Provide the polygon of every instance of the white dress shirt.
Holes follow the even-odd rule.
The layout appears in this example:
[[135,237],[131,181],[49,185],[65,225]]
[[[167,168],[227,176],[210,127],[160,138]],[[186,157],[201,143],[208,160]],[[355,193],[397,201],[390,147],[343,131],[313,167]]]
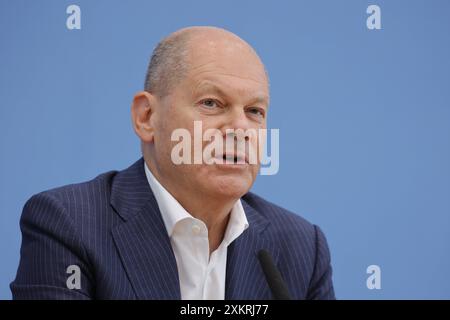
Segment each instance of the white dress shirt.
[[225,296],[225,287],[227,252],[227,247],[248,228],[248,222],[240,200],[236,201],[231,211],[230,216],[223,240],[217,249],[209,255],[208,230],[204,222],[195,218],[184,209],[181,204],[157,181],[145,163],[146,176],[157,202],[167,231],[170,238],[171,244],[177,263],[180,284],[181,296],[182,300],[223,300]]

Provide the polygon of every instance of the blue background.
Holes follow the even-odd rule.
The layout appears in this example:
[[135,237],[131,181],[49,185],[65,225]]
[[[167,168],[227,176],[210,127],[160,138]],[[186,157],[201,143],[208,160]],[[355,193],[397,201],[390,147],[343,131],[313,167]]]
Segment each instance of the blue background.
[[[280,171],[276,176],[259,176],[253,191],[321,226],[327,236],[331,248],[336,295],[340,299],[450,298],[450,1],[230,1],[11,1],[0,0],[0,151],[0,298],[7,299],[11,297],[8,285],[14,278],[18,263],[21,237],[18,224],[24,202],[34,193],[61,185],[90,179],[105,171],[125,168],[140,157],[139,143],[131,127],[130,103],[134,93],[142,89],[148,58],[157,41],[176,29],[191,25],[214,25],[230,29],[254,46],[267,66],[271,79],[270,128],[280,128]],[[380,265],[382,271],[381,290],[368,290],[366,286],[366,267],[372,264]],[[368,30],[366,8],[370,3],[381,6],[382,30]],[[68,30],[66,9],[71,3],[81,6],[81,30]]]

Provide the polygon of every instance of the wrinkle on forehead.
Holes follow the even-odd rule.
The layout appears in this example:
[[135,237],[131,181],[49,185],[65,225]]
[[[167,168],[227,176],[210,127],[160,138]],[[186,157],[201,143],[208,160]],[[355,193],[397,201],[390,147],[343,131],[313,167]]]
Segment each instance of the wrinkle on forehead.
[[267,81],[265,74],[261,72],[246,73],[241,70],[231,70],[228,68],[222,66],[213,60],[209,62],[203,63],[196,66],[190,67],[189,76],[197,78],[203,76],[207,76],[211,74],[223,76],[230,77],[238,78],[242,80],[249,80],[255,82],[259,84],[266,85]]

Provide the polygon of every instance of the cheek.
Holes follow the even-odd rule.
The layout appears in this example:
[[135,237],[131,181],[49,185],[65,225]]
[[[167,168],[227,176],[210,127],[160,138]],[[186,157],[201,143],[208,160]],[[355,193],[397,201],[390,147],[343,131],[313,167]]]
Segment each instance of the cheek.
[[155,139],[158,145],[158,149],[162,149],[169,148],[177,143],[176,141],[172,142],[171,139],[174,132],[178,129],[186,129],[191,132],[190,126],[192,122],[188,121],[188,117],[184,115],[179,112],[175,112],[175,107],[169,106],[163,106],[169,109],[160,114],[157,122],[155,125]]

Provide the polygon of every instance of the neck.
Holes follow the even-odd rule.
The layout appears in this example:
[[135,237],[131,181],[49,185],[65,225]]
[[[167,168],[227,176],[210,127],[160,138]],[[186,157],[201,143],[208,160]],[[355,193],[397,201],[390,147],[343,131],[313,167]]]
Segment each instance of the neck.
[[182,196],[173,194],[175,198],[192,216],[202,221],[206,224],[208,231],[208,235],[210,254],[219,247],[224,237],[231,211],[236,200],[233,200],[225,203],[221,203],[216,200],[207,198],[203,196],[199,199],[193,198],[193,195]]

